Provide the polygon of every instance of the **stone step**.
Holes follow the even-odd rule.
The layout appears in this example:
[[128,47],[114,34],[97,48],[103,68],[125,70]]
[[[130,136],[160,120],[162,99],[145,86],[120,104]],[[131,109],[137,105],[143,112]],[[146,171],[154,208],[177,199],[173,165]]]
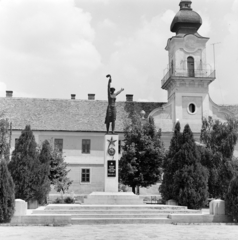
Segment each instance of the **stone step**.
[[201,214],[201,210],[142,210],[138,209],[140,210],[34,210],[33,209],[32,214],[68,214],[72,215],[85,214],[98,214],[96,215],[104,214],[108,214],[112,215],[119,214],[168,214],[166,215],[171,214]]
[[[98,205],[142,205],[143,203],[144,202],[140,199],[122,199],[116,198],[117,199],[110,198],[106,198],[108,199],[97,199],[96,201]],[[85,205],[94,205],[95,203],[95,199],[85,199],[84,202]]]
[[168,218],[99,218],[72,218],[71,221],[72,224],[77,225],[102,224],[171,224],[172,222],[172,220]]
[[139,195],[91,195],[89,194],[86,199],[110,199],[108,198],[115,199],[140,199]]
[[80,214],[72,215],[72,219],[75,218],[96,218],[106,218],[104,219],[110,218],[114,219],[115,218],[119,218],[117,219],[123,218],[127,218],[131,219],[138,218],[169,218],[167,217],[171,214],[166,213],[168,214],[164,213],[166,214]]
[[84,199],[84,205],[142,205],[143,203],[143,199],[131,192],[92,192],[92,193],[88,195],[86,199]]
[[150,210],[167,210],[171,211],[180,210],[187,210],[187,207],[183,206],[160,205],[154,205],[156,204],[150,205],[104,205],[89,205],[71,204],[50,204],[45,207],[45,210],[85,210],[83,211],[92,210],[116,210],[120,211],[125,210]]

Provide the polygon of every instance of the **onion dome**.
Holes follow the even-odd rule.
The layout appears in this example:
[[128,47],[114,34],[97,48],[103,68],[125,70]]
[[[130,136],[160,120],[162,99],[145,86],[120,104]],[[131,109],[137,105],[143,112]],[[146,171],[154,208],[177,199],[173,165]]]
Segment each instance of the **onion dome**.
[[191,33],[196,33],[202,24],[202,20],[199,14],[192,10],[191,5],[192,2],[188,0],[181,0],[180,5],[179,3],[180,9],[180,10],[175,16],[171,24],[170,30],[172,31],[170,32],[174,32],[177,34],[182,33],[186,34]]

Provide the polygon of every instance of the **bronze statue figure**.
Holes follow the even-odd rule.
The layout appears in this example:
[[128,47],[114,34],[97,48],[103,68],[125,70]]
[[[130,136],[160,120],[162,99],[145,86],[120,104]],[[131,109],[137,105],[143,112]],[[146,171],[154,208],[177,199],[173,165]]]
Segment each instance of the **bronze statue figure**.
[[115,92],[115,88],[111,88],[110,85],[112,81],[111,79],[111,75],[109,75],[105,76],[109,78],[108,85],[108,104],[105,121],[106,126],[107,134],[109,133],[110,124],[111,122],[112,130],[113,135],[115,133],[115,129],[116,113],[116,108],[115,104],[116,100],[116,96],[121,93],[124,89],[122,87],[118,92],[114,93]]

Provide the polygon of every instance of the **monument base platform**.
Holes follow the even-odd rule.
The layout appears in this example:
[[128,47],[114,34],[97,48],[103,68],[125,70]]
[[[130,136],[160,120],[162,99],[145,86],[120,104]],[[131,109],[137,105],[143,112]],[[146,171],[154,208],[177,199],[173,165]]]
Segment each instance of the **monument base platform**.
[[86,199],[84,199],[84,205],[143,205],[143,199],[140,199],[139,196],[131,192],[92,192],[92,193],[88,195]]

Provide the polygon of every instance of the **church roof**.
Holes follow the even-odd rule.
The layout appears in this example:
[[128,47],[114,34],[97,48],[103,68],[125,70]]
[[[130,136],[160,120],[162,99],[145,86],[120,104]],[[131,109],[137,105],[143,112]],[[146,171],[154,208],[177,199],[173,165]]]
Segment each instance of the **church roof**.
[[[32,130],[51,131],[71,131],[94,132],[105,132],[105,124],[104,124],[107,106],[108,105],[107,101],[97,100],[85,100],[51,99],[27,98],[19,98],[8,97],[4,98],[0,98],[0,112],[4,112],[4,117],[8,118],[11,123],[12,121],[12,128],[16,130],[23,130],[27,124],[31,125]],[[128,101],[124,102],[116,102],[117,111],[116,130],[118,132],[123,132],[125,120],[130,118],[134,111],[138,113],[142,110],[146,111],[146,116],[156,108],[160,107],[165,103],[155,102],[131,102]]]

